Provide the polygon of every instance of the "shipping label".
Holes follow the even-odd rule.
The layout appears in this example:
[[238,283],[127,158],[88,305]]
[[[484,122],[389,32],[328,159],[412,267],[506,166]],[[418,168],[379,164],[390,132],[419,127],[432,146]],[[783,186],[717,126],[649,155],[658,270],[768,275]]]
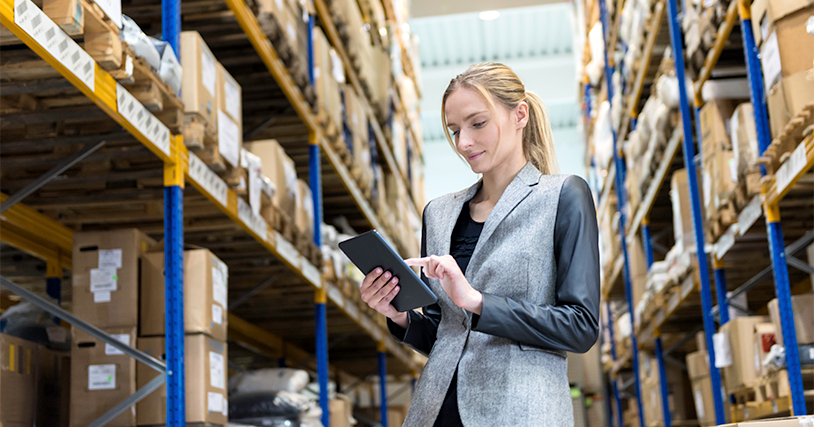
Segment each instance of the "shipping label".
[[112,249],[108,250],[99,250],[99,256],[98,267],[105,267],[122,268],[122,249]]
[[107,291],[108,292],[117,290],[117,269],[113,267],[94,268],[90,270],[90,288],[91,292]]
[[88,368],[88,390],[111,390],[116,388],[116,364],[105,364],[103,365],[90,365]]
[[225,363],[223,355],[215,352],[209,352],[210,374],[210,385],[215,388],[225,389]]
[[[105,343],[105,355],[124,355],[125,353],[113,346],[108,343]],[[126,345],[130,346],[130,334],[111,334],[112,337],[118,341]]]

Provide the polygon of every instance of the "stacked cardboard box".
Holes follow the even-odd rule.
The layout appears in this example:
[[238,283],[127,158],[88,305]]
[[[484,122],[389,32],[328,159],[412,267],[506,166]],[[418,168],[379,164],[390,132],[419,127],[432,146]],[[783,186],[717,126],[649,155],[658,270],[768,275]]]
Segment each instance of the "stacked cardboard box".
[[183,31],[181,35],[181,64],[183,69],[182,100],[187,114],[196,116],[216,130],[218,126],[218,107],[219,103],[217,85],[217,61],[199,33],[192,31]]
[[0,333],[0,425],[18,427],[34,425],[36,407],[35,406],[37,391],[36,375],[37,347],[35,343]]
[[760,171],[755,161],[760,157],[757,139],[757,134],[752,103],[741,103],[735,110],[730,122],[733,152],[737,169],[737,184],[739,193],[745,202],[760,191]]
[[[795,329],[798,345],[810,344],[814,343],[814,293],[807,293],[807,294],[792,296],[792,310],[794,317]],[[779,303],[775,297],[768,305],[771,319],[776,331],[775,338],[777,344],[784,345],[784,340],[780,318]]]
[[[734,155],[727,129],[727,122],[735,109],[732,102],[724,100],[713,100],[704,105],[701,110],[700,115],[702,138],[702,160],[703,164],[702,185],[707,220],[713,221],[719,217],[721,208],[733,199],[736,179],[737,179],[737,169],[734,163]],[[728,226],[735,218],[726,218]]]
[[243,129],[242,124],[242,88],[221,64],[217,61],[216,66],[217,77],[216,82],[217,99],[218,147],[220,155],[234,168],[240,168],[240,153],[242,146]]
[[[293,160],[287,156],[284,150],[275,139],[245,143],[246,149],[261,159],[264,173],[276,187],[276,192],[272,200],[274,207],[280,212],[284,213],[292,224],[296,215],[296,210],[298,193],[296,169]],[[263,215],[268,219],[270,215]]]
[[755,331],[763,324],[771,325],[768,318],[763,316],[751,316],[734,318],[720,328],[720,333],[728,337],[727,343],[729,347],[716,349],[716,358],[721,361],[732,361],[722,369],[726,391],[731,393],[746,386],[750,386],[759,375],[760,371],[754,341]]
[[333,73],[343,70],[341,64],[333,59],[337,57],[324,33],[319,27],[315,27],[313,31],[314,65],[314,74],[316,94],[316,110],[319,117],[328,130],[332,129],[332,134],[340,130],[342,125],[342,115],[340,86]]
[[314,207],[311,189],[307,182],[298,179],[297,181],[298,193],[296,207],[295,224],[298,230],[306,240],[312,240],[314,231]]
[[714,400],[708,360],[708,354],[706,350],[701,350],[687,355],[686,360],[687,368],[692,386],[692,391],[693,399],[699,425],[703,427],[716,425],[716,419],[714,407]]
[[[69,413],[70,409],[70,383],[71,379],[70,364],[70,352],[52,350],[42,345],[37,345],[37,382],[36,411],[36,426],[68,427],[70,423]],[[1,407],[0,412],[3,412]]]
[[753,33],[761,52],[761,61],[767,93],[767,103],[772,138],[777,137],[790,119],[796,116],[814,97],[814,81],[807,79],[806,74],[812,67],[814,60],[814,38],[806,32],[806,22],[814,10],[814,3],[810,0],[755,0],[751,7]]
[[[187,423],[202,423],[225,424],[227,420],[226,370],[227,350],[226,340],[227,320],[228,270],[226,265],[205,248],[184,251],[184,297],[185,361],[185,377],[187,394],[186,413]],[[164,252],[155,252],[145,255],[142,264],[141,299],[141,323],[137,347],[151,356],[161,359],[165,353],[163,300],[164,302]],[[166,386],[162,386],[159,390],[138,403],[135,408],[138,425],[157,425],[166,423]],[[142,387],[159,374],[145,365],[139,365],[136,374],[138,387]]]

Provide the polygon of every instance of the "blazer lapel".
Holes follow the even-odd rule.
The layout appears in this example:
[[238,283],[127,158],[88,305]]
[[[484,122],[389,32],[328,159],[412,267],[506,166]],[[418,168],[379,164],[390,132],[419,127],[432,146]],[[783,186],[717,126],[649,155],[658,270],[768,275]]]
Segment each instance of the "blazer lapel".
[[468,269],[470,279],[474,276],[480,261],[478,257],[482,247],[486,245],[488,241],[496,229],[505,218],[513,211],[516,206],[530,194],[534,186],[538,184],[539,180],[542,175],[529,161],[510,183],[488,216],[471,258]]
[[445,206],[443,211],[439,218],[440,225],[438,234],[437,235],[440,241],[436,241],[435,247],[439,249],[439,253],[427,255],[445,255],[450,253],[451,239],[451,235],[458,218],[462,209],[463,204],[472,199],[477,192],[481,185],[483,179],[481,179],[466,190],[457,192],[454,198]]

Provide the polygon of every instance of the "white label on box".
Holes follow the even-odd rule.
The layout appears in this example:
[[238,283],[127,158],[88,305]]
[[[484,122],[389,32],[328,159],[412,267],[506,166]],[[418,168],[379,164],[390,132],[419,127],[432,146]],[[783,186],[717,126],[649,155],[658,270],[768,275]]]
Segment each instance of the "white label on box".
[[709,206],[712,195],[712,188],[711,190],[712,181],[709,172],[704,172],[702,179],[703,190],[704,204],[705,206]]
[[222,271],[216,266],[212,267],[213,285],[213,298],[214,302],[219,303],[222,307],[226,307],[227,295],[227,279],[224,275]]
[[50,54],[73,74],[92,91],[95,89],[95,63],[92,57],[57,26],[42,10],[29,0],[14,0],[14,22],[25,32],[29,35]]
[[111,390],[116,388],[116,364],[106,364],[104,365],[90,365],[88,368],[88,390]]
[[256,234],[264,241],[268,240],[268,228],[267,224],[263,218],[253,212],[251,206],[241,198],[238,198],[238,218],[248,226],[250,230]]
[[[108,343],[105,343],[105,355],[124,355],[125,353],[113,346]],[[120,342],[126,345],[130,346],[130,334],[111,334],[111,337]]]
[[100,7],[116,26],[121,29],[122,27],[122,23],[121,0],[94,0],[94,4],[95,3],[100,6]]
[[223,401],[223,408],[222,412],[223,416],[228,418],[228,401],[224,396]]
[[210,386],[221,389],[225,389],[225,364],[223,355],[209,351],[210,373]]
[[218,148],[221,155],[227,162],[236,168],[240,166],[240,151],[241,147],[239,129],[236,123],[220,109],[218,111]]
[[713,341],[715,356],[715,368],[724,368],[732,365],[733,361],[732,360],[731,348],[728,333],[726,332],[721,332],[713,335]]
[[288,36],[292,43],[296,44],[297,38],[295,27],[289,22],[290,23],[286,23],[286,31]]
[[276,249],[280,256],[285,260],[296,267],[299,267],[299,253],[294,246],[283,237],[280,233],[275,231],[276,243]]
[[99,291],[97,292],[93,292],[94,302],[95,303],[103,303],[110,302],[111,300],[111,292],[107,291]]
[[304,277],[315,286],[318,288],[322,288],[322,281],[321,272],[313,265],[307,260],[303,258],[301,261],[302,265],[302,272]]
[[236,120],[240,120],[241,116],[241,89],[231,77],[227,75],[228,76],[224,76],[224,90],[226,111],[230,116]]
[[768,37],[770,25],[770,23],[766,16],[765,15],[760,18],[761,19],[760,24],[760,32],[762,40],[764,40]]
[[46,331],[49,341],[53,343],[65,343],[67,340],[67,334],[68,330],[60,326],[50,326],[46,328]]
[[764,84],[767,94],[775,83],[780,80],[781,72],[782,68],[781,63],[779,49],[776,32],[773,32],[764,42],[760,50],[760,57],[764,75]]
[[220,393],[207,392],[207,406],[208,412],[224,412],[223,406],[224,408],[223,401],[223,395]]
[[260,215],[261,205],[261,197],[262,177],[260,168],[251,166],[247,168],[249,179],[249,203],[252,209],[252,212],[256,215]]
[[754,343],[754,357],[755,369],[757,373],[759,373],[761,364],[760,363],[760,349],[758,343]]
[[699,420],[704,418],[704,404],[702,394],[700,390],[694,390],[693,394],[694,398],[695,407],[696,407],[697,416]]
[[201,41],[200,50],[201,48],[201,75],[203,84],[212,97],[216,97],[216,71],[215,60],[209,48]]
[[212,304],[212,315],[213,323],[220,325],[224,324],[223,323],[223,309],[220,305],[216,304]]
[[189,173],[190,177],[223,206],[227,206],[228,200],[228,185],[216,174],[200,159],[194,153],[189,152]]
[[105,267],[122,268],[122,249],[112,249],[110,250],[99,250],[99,256],[98,267]]
[[776,173],[776,184],[778,193],[782,192],[805,167],[807,162],[806,153],[805,141],[799,144],[797,148],[793,151],[791,155],[783,165],[782,164]]
[[106,291],[117,291],[117,269],[112,267],[105,267],[101,268],[90,269],[90,288],[91,292]]
[[150,112],[128,91],[124,87],[117,83],[117,111],[141,133],[145,137],[166,155],[170,156],[170,130],[162,123]]
[[284,5],[283,0],[275,0],[276,5],[278,10],[282,11],[284,9]]

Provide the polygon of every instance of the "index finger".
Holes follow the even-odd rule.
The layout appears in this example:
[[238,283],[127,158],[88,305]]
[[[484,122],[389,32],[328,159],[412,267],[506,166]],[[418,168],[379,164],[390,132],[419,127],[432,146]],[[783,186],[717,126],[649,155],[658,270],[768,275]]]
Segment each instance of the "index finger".
[[413,266],[417,266],[428,267],[430,260],[427,256],[423,258],[412,258],[406,259],[404,260],[405,264],[412,267]]

